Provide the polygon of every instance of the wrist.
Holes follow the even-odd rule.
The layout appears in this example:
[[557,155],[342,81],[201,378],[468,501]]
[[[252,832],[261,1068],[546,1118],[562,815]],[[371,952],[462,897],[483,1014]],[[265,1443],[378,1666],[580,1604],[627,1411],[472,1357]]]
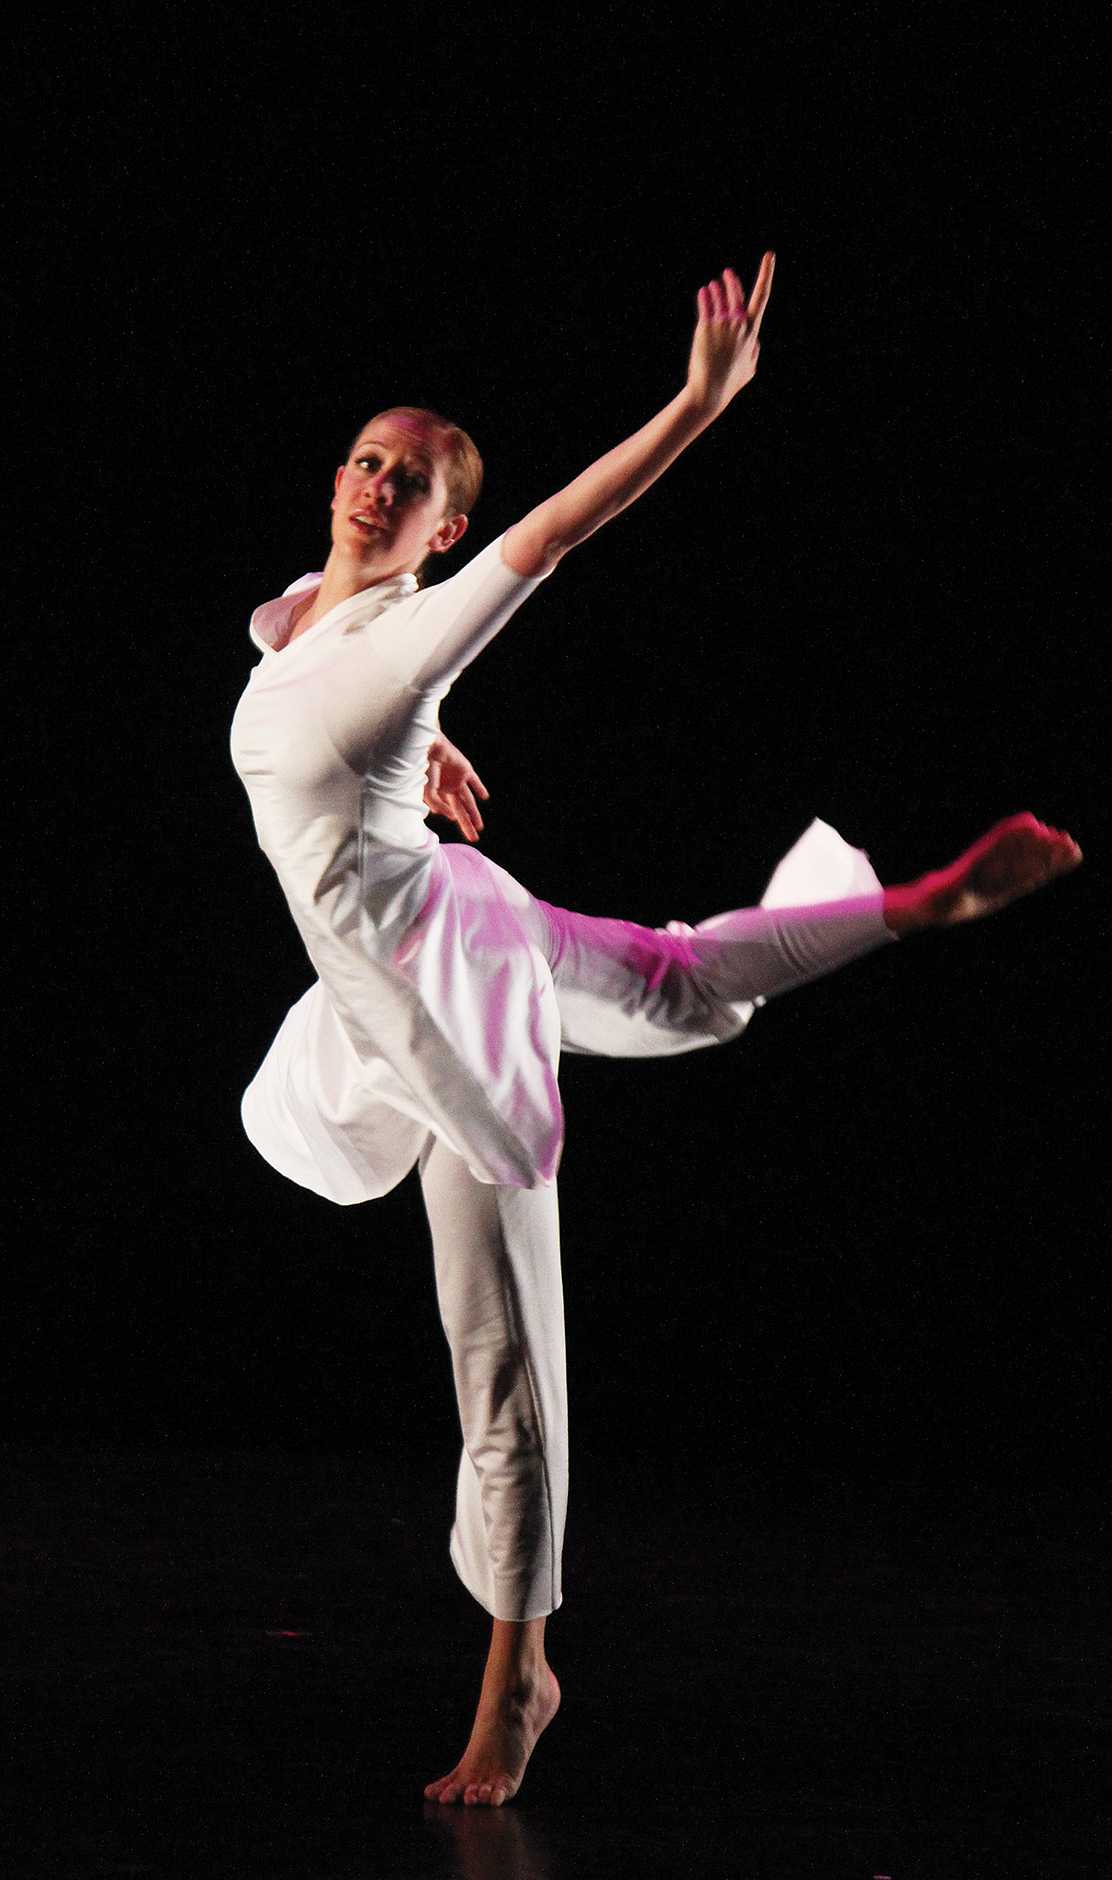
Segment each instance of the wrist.
[[680,394],[677,402],[698,430],[705,428],[718,417],[728,401],[711,394],[688,381]]

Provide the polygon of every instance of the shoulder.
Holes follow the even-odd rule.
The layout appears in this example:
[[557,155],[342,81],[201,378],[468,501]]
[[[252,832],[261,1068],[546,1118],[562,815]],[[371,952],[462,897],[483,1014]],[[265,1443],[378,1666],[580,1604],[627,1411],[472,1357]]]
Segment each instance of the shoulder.
[[420,591],[420,595],[429,599],[443,594],[448,604],[468,598],[471,594],[495,590],[519,595],[528,591],[548,574],[561,557],[552,551],[534,553],[526,542],[513,540],[518,531],[514,528],[497,537],[476,554],[460,569]]

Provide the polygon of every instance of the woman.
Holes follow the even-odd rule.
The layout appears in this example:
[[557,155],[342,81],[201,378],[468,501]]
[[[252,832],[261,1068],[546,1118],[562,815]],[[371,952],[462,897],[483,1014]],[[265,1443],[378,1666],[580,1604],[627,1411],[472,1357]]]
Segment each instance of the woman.
[[438,729],[438,704],[452,682],[565,554],[635,500],[753,378],[775,262],[766,253],[749,304],[732,269],[701,289],[685,387],[649,423],[487,547],[453,578],[425,591],[416,578],[427,557],[448,552],[464,535],[482,471],[470,439],[433,413],[395,407],[364,425],[334,483],[331,551],[322,576],[306,576],[252,616],[252,636],[263,653],[235,715],[232,757],[249,793],[260,844],[274,866],[319,978],[288,1015],[243,1102],[248,1136],[280,1172],[340,1204],[382,1195],[417,1165],[430,1222],[440,1309],[452,1356],[464,1440],[450,1553],[464,1584],[493,1617],[492,1637],[473,1734],[457,1768],[424,1790],[431,1800],[499,1805],[518,1790],[532,1747],[560,1701],[544,1652],[545,1618],[561,1604],[560,1561],[567,1488],[565,1370],[555,1181],[563,1130],[556,1076],[560,1048],[634,1056],[684,1051],[739,1035],[756,1005],[900,935],[982,916],[1080,861],[1072,839],[1021,815],[998,825],[948,868],[885,891],[864,857],[817,821],[778,867],[760,906],[661,930],[579,916],[543,903],[468,845],[442,846],[425,825],[428,809],[453,818],[471,846],[481,833],[481,779]]

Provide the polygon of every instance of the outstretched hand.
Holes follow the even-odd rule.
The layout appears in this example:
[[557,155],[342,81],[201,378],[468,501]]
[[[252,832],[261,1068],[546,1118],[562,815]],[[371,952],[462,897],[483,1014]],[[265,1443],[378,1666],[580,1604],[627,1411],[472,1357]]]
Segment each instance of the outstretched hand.
[[490,794],[466,756],[441,733],[429,747],[427,777],[423,800],[430,810],[455,822],[466,839],[473,843],[478,841],[484,824],[476,801],[476,792],[486,801]]
[[698,323],[695,330],[688,371],[687,389],[700,408],[717,414],[755,375],[760,348],[759,335],[769,296],[775,262],[773,253],[765,252],[753,291],[748,303],[740,279],[732,269],[725,269],[720,280],[714,280],[698,291]]

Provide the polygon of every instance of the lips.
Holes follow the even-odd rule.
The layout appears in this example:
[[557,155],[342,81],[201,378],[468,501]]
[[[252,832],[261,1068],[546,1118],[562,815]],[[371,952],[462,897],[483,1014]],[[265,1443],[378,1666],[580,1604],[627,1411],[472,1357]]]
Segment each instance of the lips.
[[384,525],[362,512],[353,512],[350,519],[364,529],[375,529],[381,532]]

